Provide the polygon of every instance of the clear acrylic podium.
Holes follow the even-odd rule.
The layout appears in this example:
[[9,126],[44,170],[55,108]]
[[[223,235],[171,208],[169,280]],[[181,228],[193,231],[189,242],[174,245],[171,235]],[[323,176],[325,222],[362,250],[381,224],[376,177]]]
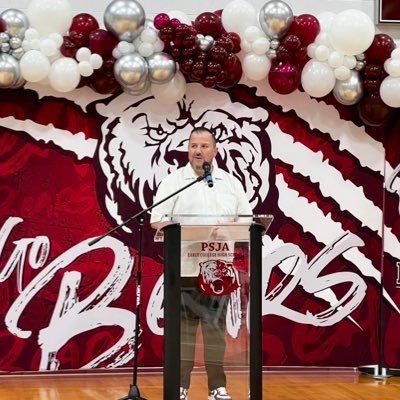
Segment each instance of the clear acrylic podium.
[[[269,215],[241,216],[219,215],[171,215],[165,217],[170,223],[162,228],[162,232],[157,232],[155,240],[164,240],[164,382],[163,395],[164,400],[179,399],[180,377],[181,362],[187,362],[182,356],[181,350],[185,348],[181,343],[181,297],[186,289],[181,287],[188,280],[185,276],[189,273],[201,297],[204,292],[227,303],[226,313],[222,318],[226,321],[225,332],[226,349],[221,348],[203,347],[202,323],[198,326],[194,360],[195,367],[192,372],[192,383],[196,381],[196,376],[203,374],[201,381],[205,388],[200,398],[207,398],[208,391],[205,358],[210,359],[210,354],[222,352],[228,390],[234,400],[262,400],[262,319],[261,282],[262,236],[274,218]],[[195,399],[189,388],[189,397]]]

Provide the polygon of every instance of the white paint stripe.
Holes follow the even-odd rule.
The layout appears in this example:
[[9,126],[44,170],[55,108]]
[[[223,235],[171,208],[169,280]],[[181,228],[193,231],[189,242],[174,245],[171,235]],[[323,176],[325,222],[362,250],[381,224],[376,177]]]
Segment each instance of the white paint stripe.
[[55,128],[53,124],[44,125],[28,120],[20,120],[13,117],[6,117],[4,118],[0,118],[0,125],[6,128],[17,131],[24,131],[37,141],[42,141],[46,143],[53,143],[64,150],[74,153],[78,159],[82,159],[85,157],[93,158],[97,144],[97,139],[86,139],[85,134],[81,132],[73,134],[69,131]]
[[381,236],[382,224],[382,210],[371,201],[366,198],[362,187],[357,186],[349,180],[344,179],[340,172],[329,164],[328,160],[323,160],[323,154],[320,150],[317,154],[299,142],[294,142],[293,136],[281,132],[279,128],[276,124],[270,124],[268,128],[268,133],[271,139],[273,157],[293,166],[294,171],[309,179],[314,183],[318,183],[321,192],[326,198],[331,196],[339,205],[340,209],[348,211],[364,225],[376,232]]

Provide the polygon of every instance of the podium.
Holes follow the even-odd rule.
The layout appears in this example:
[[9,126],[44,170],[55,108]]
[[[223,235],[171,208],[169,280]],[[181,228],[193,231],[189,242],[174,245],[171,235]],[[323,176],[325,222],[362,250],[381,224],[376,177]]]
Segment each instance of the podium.
[[[181,349],[186,349],[181,342],[181,325],[182,299],[186,290],[184,282],[190,281],[194,282],[194,290],[200,298],[210,296],[218,302],[221,298],[227,304],[225,334],[226,347],[219,348],[213,343],[212,349],[209,344],[202,348],[203,326],[200,322],[197,332],[195,359],[191,360],[195,365],[193,372],[203,374],[207,383],[207,373],[203,366],[212,354],[224,354],[223,365],[227,379],[226,387],[234,399],[262,400],[262,301],[261,292],[262,236],[274,218],[269,215],[246,216],[198,215],[172,215],[165,217],[171,222],[162,228],[162,233],[156,234],[156,240],[164,240],[164,380],[163,396],[164,400],[179,399],[181,362],[189,362],[186,358],[182,360]],[[203,398],[207,398],[208,389],[205,383]]]

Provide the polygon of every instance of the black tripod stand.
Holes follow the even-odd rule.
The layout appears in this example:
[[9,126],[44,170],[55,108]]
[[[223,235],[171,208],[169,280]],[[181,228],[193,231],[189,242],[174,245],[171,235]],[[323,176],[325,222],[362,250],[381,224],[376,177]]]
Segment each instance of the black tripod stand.
[[137,384],[138,368],[138,344],[139,340],[140,318],[141,281],[142,277],[142,261],[143,239],[143,215],[155,207],[162,203],[198,182],[202,181],[204,179],[210,179],[210,171],[205,169],[205,174],[196,178],[187,185],[149,207],[132,216],[119,225],[110,230],[99,237],[92,240],[88,243],[90,246],[96,243],[105,237],[120,229],[136,218],[139,222],[139,245],[137,269],[136,290],[136,313],[135,334],[134,349],[133,372],[133,379],[128,395],[119,400],[147,400],[140,396],[139,388]]

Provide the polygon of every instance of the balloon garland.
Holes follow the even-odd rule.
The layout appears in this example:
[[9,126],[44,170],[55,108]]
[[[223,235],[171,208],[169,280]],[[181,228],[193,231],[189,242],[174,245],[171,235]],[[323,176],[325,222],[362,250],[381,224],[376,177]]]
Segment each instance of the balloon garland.
[[375,32],[374,22],[360,10],[350,9],[338,13],[324,12],[316,16],[309,14],[295,16],[285,1],[269,0],[258,11],[247,0],[232,0],[224,9],[200,14],[193,21],[180,10],[157,14],[153,20],[146,19],[145,11],[137,0],[113,0],[104,11],[104,30],[92,15],[84,13],[73,16],[69,0],[31,0],[26,13],[12,8],[0,13],[0,88],[22,88],[27,82],[48,84],[56,91],[64,93],[86,85],[101,94],[114,94],[123,91],[133,96],[149,91],[159,102],[172,103],[179,101],[184,95],[187,82],[198,82],[206,87],[232,88],[244,77],[255,82],[267,79],[272,90],[285,96],[300,88],[313,97],[320,98],[332,93],[337,102],[346,106],[356,105],[361,119],[366,125],[381,126],[393,109],[400,107],[400,50],[390,36]]

